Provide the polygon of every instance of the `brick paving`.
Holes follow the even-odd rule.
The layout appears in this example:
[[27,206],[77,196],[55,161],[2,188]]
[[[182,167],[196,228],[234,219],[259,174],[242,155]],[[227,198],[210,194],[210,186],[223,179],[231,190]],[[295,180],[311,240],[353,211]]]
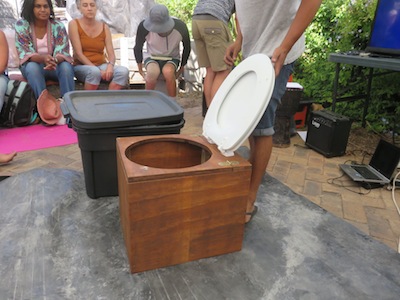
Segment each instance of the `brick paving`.
[[[296,192],[338,217],[354,225],[362,231],[392,248],[398,251],[400,217],[392,200],[392,191],[385,188],[380,188],[368,191],[356,185],[343,175],[337,164],[344,163],[350,159],[360,161],[362,157],[357,157],[346,155],[340,157],[328,158],[306,147],[303,141],[298,135],[291,139],[291,145],[287,148],[274,148],[271,160],[267,170],[271,175],[278,179]],[[400,205],[400,189],[396,189],[395,196],[398,206]]]
[[[300,136],[296,136],[291,139],[291,145],[286,148],[274,148],[270,162],[267,169],[268,173],[282,182],[295,192],[303,196],[338,217],[352,224],[367,234],[397,251],[400,234],[400,217],[392,200],[390,191],[384,188],[368,191],[354,185],[345,176],[341,177],[342,173],[337,165],[350,159],[355,160],[354,154],[350,157],[346,155],[341,157],[327,158],[306,147]],[[0,175],[14,175],[37,167],[64,168],[82,171],[82,165],[79,145],[72,145],[19,153],[13,162],[0,166]],[[202,118],[201,106],[185,108],[185,125],[181,132],[183,134],[201,134]],[[400,206],[400,189],[396,189],[394,194]]]

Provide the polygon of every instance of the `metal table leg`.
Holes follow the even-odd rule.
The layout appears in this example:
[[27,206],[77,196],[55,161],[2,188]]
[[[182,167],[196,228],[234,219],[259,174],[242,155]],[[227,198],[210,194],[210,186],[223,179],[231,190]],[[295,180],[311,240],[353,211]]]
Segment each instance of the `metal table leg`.
[[333,87],[332,104],[332,111],[334,112],[335,110],[337,98],[338,88],[338,84],[340,68],[340,63],[337,63],[335,69],[335,78],[333,83]]
[[366,97],[364,103],[364,108],[362,120],[362,127],[366,128],[365,127],[366,123],[366,117],[368,110],[369,105],[371,97],[371,90],[373,75],[373,68],[370,68],[368,77],[367,88]]

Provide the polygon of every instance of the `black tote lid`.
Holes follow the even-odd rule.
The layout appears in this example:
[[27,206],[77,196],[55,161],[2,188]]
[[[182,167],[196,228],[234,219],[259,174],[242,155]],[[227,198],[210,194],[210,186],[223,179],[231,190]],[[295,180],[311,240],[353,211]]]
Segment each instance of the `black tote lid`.
[[121,90],[117,91],[103,90],[98,90],[94,91],[75,91],[69,92],[64,95],[64,102],[61,106],[64,116],[70,117],[73,125],[78,128],[87,129],[115,128],[120,127],[150,125],[174,123],[179,123],[183,118],[183,110],[181,106],[176,103],[174,99],[158,91],[142,90]]

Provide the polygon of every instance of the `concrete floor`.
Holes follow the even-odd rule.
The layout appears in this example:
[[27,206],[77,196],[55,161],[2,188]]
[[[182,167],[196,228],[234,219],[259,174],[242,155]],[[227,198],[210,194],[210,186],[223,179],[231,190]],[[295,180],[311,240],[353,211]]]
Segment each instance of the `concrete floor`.
[[[400,237],[400,216],[392,199],[392,191],[382,188],[368,191],[350,182],[348,178],[342,175],[338,165],[349,160],[362,161],[363,157],[358,154],[362,151],[355,151],[353,155],[347,155],[339,157],[327,158],[316,152],[306,147],[298,135],[291,139],[291,145],[287,148],[273,148],[272,156],[267,169],[268,174],[277,179],[294,191],[343,220],[353,225],[370,236],[397,251]],[[19,153],[15,160],[9,164],[0,166],[0,175],[15,175],[39,167],[71,169],[78,171],[83,170],[79,146],[75,144],[66,146]],[[202,117],[200,104],[185,108],[185,125],[181,132],[185,134],[201,134]],[[396,189],[394,194],[400,206],[400,189]],[[192,100],[183,98],[183,104]],[[355,150],[356,145],[350,145]],[[332,178],[338,178],[333,183]]]
[[272,177],[266,175],[258,196],[258,213],[246,227],[242,251],[131,275],[119,220],[118,197],[106,197],[91,200],[86,194],[83,173],[65,169],[37,168],[2,181],[0,185],[0,196],[2,203],[0,210],[0,293],[3,299],[331,299],[397,299],[400,292],[400,257],[394,250],[364,234],[352,225],[336,217],[294,192]]
[[[225,255],[131,275],[119,222],[118,197],[111,197],[94,200],[86,196],[79,147],[75,145],[22,153],[10,164],[1,166],[1,173],[15,175],[0,183],[0,197],[2,204],[0,211],[0,295],[6,299],[238,299],[397,299],[400,292],[400,257],[395,250],[396,243],[398,217],[388,191],[374,190],[370,195],[360,195],[326,183],[327,178],[341,175],[336,165],[347,157],[327,159],[309,149],[301,147],[301,142],[296,136],[290,148],[275,149],[257,200],[259,211],[251,223],[246,226],[242,251]],[[202,119],[200,111],[197,107],[185,110],[186,125],[182,132],[186,134],[199,134]]]

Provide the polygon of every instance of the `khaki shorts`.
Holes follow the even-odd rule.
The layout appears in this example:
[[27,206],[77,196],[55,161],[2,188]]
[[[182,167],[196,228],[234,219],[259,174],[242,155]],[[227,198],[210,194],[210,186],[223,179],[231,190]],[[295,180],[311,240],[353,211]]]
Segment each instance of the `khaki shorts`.
[[214,72],[224,71],[231,68],[224,62],[224,58],[227,47],[233,42],[232,37],[228,26],[222,21],[215,19],[206,20],[204,19],[196,19],[194,15],[192,22],[192,32],[195,43],[198,61],[200,67],[211,67]]

